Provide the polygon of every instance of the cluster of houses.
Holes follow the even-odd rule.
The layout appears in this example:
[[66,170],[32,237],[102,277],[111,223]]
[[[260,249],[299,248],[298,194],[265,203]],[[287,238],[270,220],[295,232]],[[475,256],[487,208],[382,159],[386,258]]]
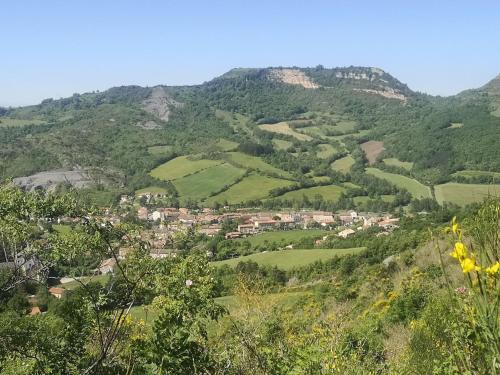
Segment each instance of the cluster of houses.
[[345,238],[353,234],[358,230],[376,226],[383,229],[383,233],[387,233],[398,227],[399,218],[393,218],[389,215],[382,215],[374,213],[359,213],[352,210],[344,212],[335,213],[323,211],[308,211],[304,210],[287,212],[252,212],[241,210],[219,214],[208,208],[198,211],[191,212],[186,208],[158,208],[151,211],[144,207],[140,207],[137,212],[139,219],[157,222],[159,229],[167,228],[171,232],[188,227],[197,226],[198,232],[211,237],[217,235],[222,229],[222,223],[227,220],[238,222],[237,231],[225,233],[226,239],[232,239],[256,234],[260,232],[272,230],[305,229],[313,227],[322,227],[326,228],[345,227],[338,235]]

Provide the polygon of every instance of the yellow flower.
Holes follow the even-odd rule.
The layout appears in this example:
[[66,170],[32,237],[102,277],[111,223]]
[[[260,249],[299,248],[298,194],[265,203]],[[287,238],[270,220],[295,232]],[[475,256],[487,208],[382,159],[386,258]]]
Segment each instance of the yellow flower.
[[467,255],[467,249],[463,243],[459,242],[457,242],[456,244],[455,242],[454,250],[450,255],[455,258],[460,260],[464,259]]
[[458,227],[458,223],[456,221],[456,217],[453,217],[452,224],[452,230],[454,234],[457,234]]
[[468,273],[475,270],[475,271],[479,271],[481,268],[477,265],[476,264],[474,259],[468,258],[466,258],[460,261],[460,262],[462,269],[464,273]]
[[500,271],[500,262],[497,261],[496,263],[489,267],[485,269],[486,273],[491,276],[493,276]]

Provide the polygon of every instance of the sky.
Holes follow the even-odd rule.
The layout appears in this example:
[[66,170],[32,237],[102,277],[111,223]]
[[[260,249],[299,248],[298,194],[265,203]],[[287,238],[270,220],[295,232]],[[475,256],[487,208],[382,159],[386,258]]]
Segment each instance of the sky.
[[465,89],[480,87],[500,73],[500,1],[422,0],[375,1],[261,0],[202,1],[94,0],[3,0],[0,9],[0,106],[15,106],[39,103],[42,99],[66,97],[73,94],[106,89],[114,86],[136,84],[143,86],[197,84],[211,79],[235,67],[299,66],[373,66],[382,68],[414,90],[436,95],[453,95]]

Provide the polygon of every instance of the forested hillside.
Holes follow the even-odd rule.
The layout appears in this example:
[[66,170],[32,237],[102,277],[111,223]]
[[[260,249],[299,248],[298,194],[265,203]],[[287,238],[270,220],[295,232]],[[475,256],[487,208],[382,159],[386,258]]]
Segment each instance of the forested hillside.
[[[104,92],[88,93],[57,100],[48,99],[35,106],[3,109],[0,114],[0,178],[13,178],[53,170],[80,170],[87,174],[93,189],[108,192],[107,198],[114,200],[120,194],[157,186],[168,190],[172,200],[202,204],[224,203],[228,193],[219,199],[212,197],[227,190],[231,201],[231,188],[241,180],[216,181],[213,190],[192,195],[183,192],[172,176],[150,173],[157,167],[179,156],[197,159],[220,160],[260,176],[284,178],[285,182],[276,183],[265,195],[242,197],[238,202],[271,198],[267,204],[301,204],[298,200],[288,201],[284,194],[288,191],[329,184],[352,183],[342,194],[346,198],[372,194],[372,198],[387,194],[403,193],[409,188],[404,184],[372,190],[371,186],[383,186],[385,181],[364,172],[367,166],[413,179],[430,187],[434,198],[434,188],[449,190],[448,182],[470,185],[465,187],[476,191],[472,184],[498,183],[492,172],[500,172],[500,155],[497,151],[500,120],[499,77],[478,90],[470,90],[452,97],[434,97],[415,92],[389,74],[377,68],[353,67],[329,69],[320,66],[313,68],[234,69],[202,85],[146,88],[135,86],[115,87]],[[370,156],[362,144],[370,140],[379,141],[379,148]],[[256,169],[249,157],[258,158],[269,166]],[[236,151],[246,155],[246,163],[242,157],[227,154]],[[332,196],[323,196],[321,200],[338,203]]]

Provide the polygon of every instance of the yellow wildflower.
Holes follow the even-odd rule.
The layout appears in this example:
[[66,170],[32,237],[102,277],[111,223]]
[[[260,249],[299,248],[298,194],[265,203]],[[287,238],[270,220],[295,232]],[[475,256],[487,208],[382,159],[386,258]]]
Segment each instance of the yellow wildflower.
[[486,268],[485,270],[488,275],[493,276],[500,271],[500,262],[497,261],[496,263],[491,266]]
[[458,223],[456,221],[456,217],[453,217],[452,224],[452,230],[454,234],[457,234],[458,227]]
[[460,262],[462,269],[464,273],[468,273],[475,270],[475,271],[479,271],[480,269],[481,268],[477,265],[476,264],[474,259],[470,258],[466,258],[460,261]]
[[467,255],[467,249],[465,245],[461,242],[456,242],[454,248],[454,250],[450,255],[455,258],[460,260],[464,259]]

